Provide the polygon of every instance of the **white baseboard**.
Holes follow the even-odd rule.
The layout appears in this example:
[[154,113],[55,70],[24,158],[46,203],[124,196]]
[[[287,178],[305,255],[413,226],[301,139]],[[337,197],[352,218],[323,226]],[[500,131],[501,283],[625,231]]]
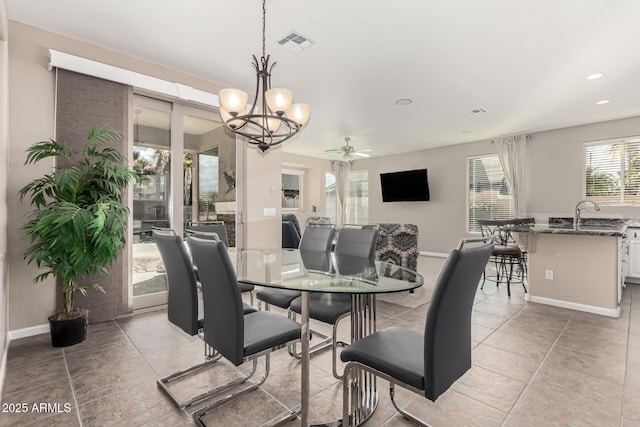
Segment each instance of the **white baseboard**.
[[28,337],[45,333],[49,333],[50,329],[48,324],[41,324],[43,325],[38,325],[21,329],[9,331],[8,333],[9,341],[17,339],[22,338]]
[[620,317],[621,313],[621,308],[610,309],[594,306],[552,299],[543,297],[533,296],[526,294],[525,296],[525,300],[533,302],[564,308],[612,317]]
[[424,251],[420,251],[419,254],[421,256],[426,256],[440,258],[447,258],[448,256],[449,255],[444,253],[430,252]]

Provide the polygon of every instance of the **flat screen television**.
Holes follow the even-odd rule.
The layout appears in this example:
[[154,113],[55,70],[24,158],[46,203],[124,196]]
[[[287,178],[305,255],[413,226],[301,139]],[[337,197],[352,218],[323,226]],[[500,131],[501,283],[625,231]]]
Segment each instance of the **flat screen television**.
[[427,169],[419,169],[414,170],[386,173],[380,173],[382,197],[383,202],[418,201],[430,201],[430,195],[428,182]]

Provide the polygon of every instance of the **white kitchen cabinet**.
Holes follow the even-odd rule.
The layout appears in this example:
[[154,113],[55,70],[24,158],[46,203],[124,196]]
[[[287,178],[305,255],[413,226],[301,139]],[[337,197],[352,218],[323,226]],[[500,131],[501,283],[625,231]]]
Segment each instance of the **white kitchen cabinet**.
[[627,278],[640,279],[640,229],[636,228],[627,228],[627,238],[629,245],[629,262]]
[[622,237],[618,239],[618,275],[617,279],[618,291],[618,303],[620,303],[622,298],[622,291],[625,286],[626,277],[629,273],[629,239]]

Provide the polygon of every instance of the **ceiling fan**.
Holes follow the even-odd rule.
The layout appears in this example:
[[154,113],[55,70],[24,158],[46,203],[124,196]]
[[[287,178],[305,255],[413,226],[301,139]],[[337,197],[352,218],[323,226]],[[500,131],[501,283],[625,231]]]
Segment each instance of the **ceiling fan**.
[[338,149],[330,149],[325,151],[325,153],[342,153],[342,154],[339,160],[345,162],[349,162],[355,160],[354,156],[358,156],[369,159],[370,155],[366,153],[373,151],[374,150],[368,149],[356,149],[351,145],[349,143],[351,139],[350,137],[344,137],[346,145],[343,146]]

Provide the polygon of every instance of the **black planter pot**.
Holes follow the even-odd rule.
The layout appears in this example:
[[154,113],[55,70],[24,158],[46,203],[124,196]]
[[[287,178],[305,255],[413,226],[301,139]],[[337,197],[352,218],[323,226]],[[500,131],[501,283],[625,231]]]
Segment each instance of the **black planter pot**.
[[49,320],[52,345],[54,347],[64,347],[73,345],[81,342],[85,340],[87,331],[87,317],[78,317],[78,318],[66,320]]

